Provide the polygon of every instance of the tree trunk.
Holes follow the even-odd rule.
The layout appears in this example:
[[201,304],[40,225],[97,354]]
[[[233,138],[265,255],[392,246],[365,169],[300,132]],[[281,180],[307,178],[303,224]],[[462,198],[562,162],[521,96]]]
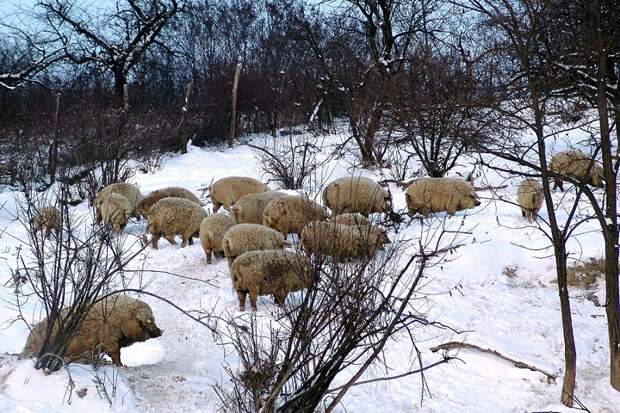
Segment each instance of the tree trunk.
[[126,89],[125,89],[127,82],[126,76],[120,71],[114,71],[114,105],[116,107],[121,108],[128,104],[128,98],[125,97]]
[[182,109],[182,114],[180,126],[180,150],[182,154],[187,153],[188,135],[186,124],[186,120],[187,114],[189,110],[189,106],[191,97],[193,82],[192,78],[187,85],[186,95],[184,105]]
[[[606,242],[605,254],[606,284],[606,311],[608,326],[610,357],[610,384],[615,390],[620,391],[620,310],[618,296],[618,278],[619,274],[618,267],[618,247],[612,242]],[[609,231],[610,238],[618,240],[618,236],[617,232]]]
[[620,156],[620,127],[617,126],[620,125],[620,96],[615,97],[617,100],[615,105],[614,106],[614,115],[615,125],[617,125],[615,129],[616,131],[616,156]]
[[556,268],[560,301],[564,343],[565,369],[561,398],[562,404],[569,407],[573,406],[575,383],[576,385],[576,352],[570,305],[570,299],[568,293],[566,256],[564,239],[556,243],[554,240],[554,249],[556,257]]
[[270,121],[270,130],[272,137],[276,137],[277,136],[278,122],[278,113],[276,109],[275,109],[271,112]]
[[305,383],[301,388],[296,391],[294,395],[281,406],[276,409],[277,413],[310,413],[316,411],[320,403],[334,378],[339,373],[343,360],[351,349],[343,348],[329,363],[322,367],[321,372],[317,374],[315,373],[316,380],[310,383]]
[[234,143],[235,135],[236,131],[237,103],[238,87],[241,68],[241,63],[239,62],[236,67],[233,84],[232,95],[232,102],[231,119],[229,135],[228,143],[228,147],[232,147]]
[[427,171],[430,177],[440,178],[444,176],[445,174],[445,172],[437,169],[433,167],[432,167]]
[[58,159],[58,149],[60,134],[59,128],[60,104],[60,94],[57,94],[56,97],[54,114],[53,121],[53,139],[51,143],[49,148],[48,159],[48,171],[50,178],[50,184],[54,183],[56,179],[56,174]]
[[567,260],[564,236],[558,224],[551,192],[546,155],[546,144],[544,138],[544,116],[541,106],[537,81],[531,77],[528,81],[532,96],[538,152],[541,169],[543,192],[547,211],[549,218],[549,225],[552,237],[556,266],[556,271],[561,312],[564,344],[565,370],[561,397],[561,401],[565,406],[572,407],[574,398],[574,392],[576,380],[576,352],[567,282]]
[[601,29],[600,2],[593,2],[593,7],[596,14],[599,29],[597,33],[598,71],[597,82],[597,108],[599,119],[601,146],[605,187],[605,221],[601,221],[605,244],[605,259],[606,311],[608,328],[610,361],[610,383],[613,388],[620,392],[620,308],[618,274],[618,238],[617,195],[616,175],[614,170],[611,146],[611,135],[609,127],[609,116],[607,106],[606,84],[607,80],[607,52]]
[[380,166],[382,159],[377,159],[375,149],[375,138],[380,126],[383,115],[383,108],[381,104],[375,104],[372,109],[369,121],[366,128],[364,141],[365,151],[364,151],[367,156],[366,162],[375,165]]
[[362,162],[365,165],[371,166],[379,163],[376,158],[374,149],[375,143],[375,136],[379,128],[381,119],[383,114],[383,108],[378,104],[374,104],[369,114],[367,107],[350,104],[348,111],[350,125],[353,137],[359,148]]
[[128,85],[126,82],[123,86],[123,109],[125,113],[126,114],[129,110],[129,98]]

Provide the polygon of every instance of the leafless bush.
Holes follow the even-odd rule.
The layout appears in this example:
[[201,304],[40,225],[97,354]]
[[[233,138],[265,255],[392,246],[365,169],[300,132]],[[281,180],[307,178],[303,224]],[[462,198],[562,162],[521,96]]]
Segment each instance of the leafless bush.
[[140,116],[124,109],[111,109],[103,107],[94,107],[85,115],[79,114],[67,121],[65,143],[62,147],[61,166],[59,181],[77,187],[81,198],[92,201],[99,190],[112,183],[125,182],[135,174],[138,169],[147,170],[161,166],[162,152],[156,142],[162,143],[170,140],[169,135],[175,128],[165,122],[155,122],[154,115]]
[[35,365],[36,369],[57,370],[64,364],[63,357],[71,339],[96,299],[122,286],[125,267],[143,250],[139,247],[130,253],[126,252],[134,245],[128,245],[126,238],[113,236],[102,227],[89,225],[83,217],[74,216],[70,213],[67,201],[68,194],[65,187],[61,187],[57,197],[52,203],[60,212],[62,219],[62,228],[53,239],[47,239],[33,228],[32,219],[40,208],[50,203],[33,191],[27,195],[20,216],[21,221],[28,231],[28,237],[25,250],[18,254],[15,272],[26,278],[26,285],[16,291],[16,301],[20,316],[23,320],[22,308],[27,301],[33,299],[41,306],[47,320],[46,332]]
[[36,139],[26,131],[20,130],[7,130],[0,127],[0,146],[2,150],[0,154],[0,185],[17,186],[24,182],[29,182],[38,186],[42,185],[46,171],[39,161],[40,148],[38,139]]
[[232,381],[232,385],[225,388],[216,385],[215,390],[226,411],[245,412],[258,412],[262,407],[272,387],[278,371],[278,347],[269,345],[275,337],[270,337],[266,344],[258,329],[256,313],[252,313],[251,321],[246,323],[242,321],[238,324],[233,324],[234,327],[229,329],[231,343],[240,359],[240,367],[238,371],[228,366],[224,366],[224,371]]
[[434,177],[441,177],[456,165],[459,158],[476,144],[485,141],[493,123],[491,111],[482,109],[480,105],[490,99],[489,91],[484,90],[482,75],[472,71],[465,56],[459,56],[456,52],[442,53],[430,49],[417,52],[415,60],[419,63],[401,76],[402,90],[400,94],[402,103],[389,114],[390,121],[405,137],[397,141],[404,151],[416,155],[429,176]]
[[0,184],[27,186],[32,189],[44,190],[57,181],[71,189],[71,202],[78,202],[87,198],[92,200],[97,191],[111,183],[125,181],[133,175],[137,168],[153,169],[161,164],[162,146],[169,143],[176,127],[166,121],[158,120],[156,114],[136,114],[123,108],[112,109],[96,102],[94,98],[83,100],[75,104],[69,103],[67,99],[61,100],[58,107],[51,99],[53,113],[30,114],[20,123],[0,127],[0,144],[3,148],[0,158]]
[[[230,321],[223,345],[232,347],[241,360],[238,369],[229,366],[226,370],[232,381],[232,387],[215,386],[223,409],[227,411],[250,412],[314,412],[321,404],[328,413],[338,406],[350,387],[371,382],[387,380],[423,372],[430,367],[450,361],[452,357],[447,354],[429,365],[424,364],[417,349],[414,331],[416,326],[440,325],[427,318],[418,298],[420,285],[427,271],[444,260],[446,254],[458,247],[454,242],[454,235],[440,230],[433,233],[434,237],[416,240],[420,248],[413,254],[401,260],[404,243],[393,243],[374,258],[363,258],[343,261],[329,257],[312,257],[316,280],[310,288],[292,297],[281,307],[269,307],[269,322],[258,317],[239,317]],[[397,376],[388,376],[362,381],[365,372],[379,366],[389,371],[382,355],[391,339],[408,340],[417,359],[417,367]],[[332,386],[333,379],[344,371],[347,378],[342,386]]]
[[322,165],[317,160],[316,154],[321,152],[321,147],[311,142],[316,138],[311,139],[311,136],[304,134],[287,134],[287,135],[274,138],[270,147],[263,147],[252,144],[247,144],[256,151],[261,167],[263,174],[268,177],[268,182],[276,182],[282,189],[301,189],[311,176]]
[[413,163],[417,158],[416,154],[406,150],[402,145],[390,145],[385,157],[387,166],[389,166],[391,178],[396,181],[401,182],[411,178],[411,177],[419,175],[419,171],[413,169]]

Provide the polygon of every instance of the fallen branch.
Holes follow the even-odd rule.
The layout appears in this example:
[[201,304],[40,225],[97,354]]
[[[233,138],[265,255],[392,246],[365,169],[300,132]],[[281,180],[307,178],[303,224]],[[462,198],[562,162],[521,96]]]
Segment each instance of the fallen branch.
[[534,366],[514,359],[504,355],[493,349],[486,349],[472,344],[460,342],[447,342],[431,348],[429,349],[434,353],[440,350],[450,350],[463,348],[473,350],[477,350],[481,352],[494,355],[511,363],[518,368],[527,369],[541,373],[547,377],[547,383],[549,384],[553,383],[557,379],[557,375],[546,371]]

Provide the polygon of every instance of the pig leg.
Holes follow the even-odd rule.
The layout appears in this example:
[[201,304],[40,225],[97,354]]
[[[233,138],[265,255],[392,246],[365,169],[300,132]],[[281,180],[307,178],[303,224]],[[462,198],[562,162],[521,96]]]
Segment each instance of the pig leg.
[[206,260],[207,264],[211,264],[212,262],[212,251],[210,250],[209,249],[206,253]]
[[176,242],[175,238],[175,234],[166,234],[164,237],[169,243],[173,245],[177,245]]
[[239,290],[237,291],[239,303],[239,310],[241,311],[245,311],[245,304],[247,292],[245,291]]
[[120,356],[120,349],[118,345],[114,345],[109,348],[105,351],[111,358],[114,365],[118,367],[123,367]]
[[280,306],[284,306],[287,295],[288,295],[286,291],[279,291],[273,295],[275,303]]
[[192,232],[181,233],[182,241],[181,247],[184,247],[188,245],[193,245],[193,243]]
[[256,312],[257,310],[257,300],[258,294],[256,291],[252,290],[249,291],[249,296],[251,307],[253,312]]
[[151,243],[152,249],[157,250],[158,248],[158,242],[161,236],[158,234],[153,234],[152,237]]
[[232,266],[233,262],[236,257],[237,256],[229,256],[231,257],[227,257],[229,269]]

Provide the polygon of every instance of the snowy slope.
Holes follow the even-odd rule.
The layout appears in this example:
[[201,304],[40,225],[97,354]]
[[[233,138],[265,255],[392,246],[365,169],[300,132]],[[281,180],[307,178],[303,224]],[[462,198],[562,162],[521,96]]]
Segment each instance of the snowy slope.
[[[431,328],[416,331],[426,364],[441,357],[427,349],[442,342],[457,340],[495,349],[506,355],[561,376],[563,352],[559,305],[550,250],[534,251],[520,246],[543,247],[548,245],[539,231],[532,227],[525,228],[518,207],[496,200],[499,196],[514,200],[516,183],[486,170],[484,183],[509,185],[495,194],[485,191],[483,206],[450,218],[442,216],[424,223],[414,219],[397,237],[406,238],[418,236],[422,225],[445,225],[449,228],[469,231],[471,235],[462,237],[465,243],[447,263],[431,270],[421,304],[434,318],[463,333]],[[68,375],[64,371],[45,377],[33,369],[30,361],[6,361],[0,365],[0,411],[42,412],[55,411],[214,411],[219,404],[211,385],[226,382],[222,363],[236,364],[235,357],[215,344],[209,331],[165,304],[149,297],[143,297],[152,307],[158,324],[164,331],[163,337],[122,350],[122,360],[128,367],[118,370],[117,399],[111,407],[99,397],[92,381],[92,369],[82,366],[73,367],[71,372],[79,387],[90,386],[84,399],[74,395],[70,405],[63,401]],[[390,382],[380,382],[353,388],[343,401],[341,411],[502,412],[544,411],[570,411],[559,404],[561,382],[548,384],[543,374],[513,367],[510,363],[490,355],[463,350],[458,355],[461,360],[426,371],[426,377],[430,391],[421,403],[422,384],[419,376],[414,375]],[[211,311],[217,314],[238,314],[236,296],[231,290],[227,266],[223,259],[207,266],[199,243],[180,249],[162,241],[158,251],[147,250],[144,254],[145,281],[149,290],[171,300],[185,309]],[[620,395],[608,385],[607,334],[603,308],[586,299],[584,290],[572,289],[571,294],[578,357],[577,396],[592,412],[615,412],[620,404]],[[132,179],[144,193],[169,185],[182,186],[194,192],[214,179],[233,175],[260,176],[255,154],[250,147],[240,146],[230,149],[190,147],[187,154],[170,156],[160,170],[151,174],[139,174]],[[16,249],[25,232],[13,219],[19,194],[5,192],[0,194],[0,231],[7,229],[0,237],[0,283],[4,283],[15,264]],[[381,179],[381,172],[354,169],[355,161],[348,156],[341,158],[331,157],[333,150],[344,138],[339,134],[327,137],[321,156],[331,158],[315,177],[321,183],[352,172]],[[0,331],[0,353],[19,353],[29,332],[22,323],[7,324],[16,314],[8,304],[0,314],[0,321],[8,327]],[[594,222],[583,228],[582,233],[569,247],[579,258],[600,257],[602,253],[601,236]],[[415,366],[408,344],[389,343],[386,355],[391,375],[402,373]],[[390,186],[396,208],[405,208],[404,193],[395,186]],[[268,298],[260,298],[258,316],[266,319],[268,313],[260,308],[273,305]],[[133,222],[125,230],[132,235],[144,231],[143,223]],[[11,303],[12,288],[0,287],[0,298]],[[517,277],[510,279],[502,272],[505,267],[517,265]],[[472,168],[465,159],[456,171],[465,172]],[[89,207],[83,204],[76,207],[76,213],[86,215]],[[256,136],[253,143],[264,144],[270,137]],[[385,375],[375,371],[367,374],[364,379]],[[164,272],[175,273],[198,280],[182,279]],[[599,284],[598,298],[604,303],[603,293]],[[312,184],[306,191],[316,193]]]

